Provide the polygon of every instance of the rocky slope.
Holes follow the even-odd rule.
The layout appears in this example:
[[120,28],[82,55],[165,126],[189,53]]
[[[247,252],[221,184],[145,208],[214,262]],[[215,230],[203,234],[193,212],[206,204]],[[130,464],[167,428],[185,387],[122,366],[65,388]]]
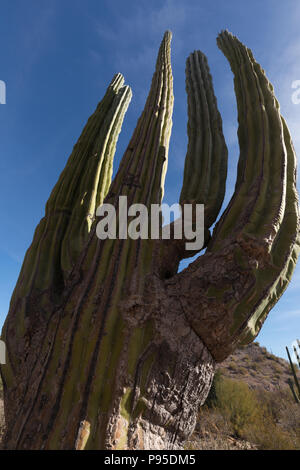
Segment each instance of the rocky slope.
[[[232,379],[240,380],[246,382],[250,388],[257,389],[262,389],[266,391],[271,391],[288,387],[288,380],[292,378],[291,370],[288,360],[280,358],[267,351],[266,347],[261,347],[257,341],[247,346],[240,349],[236,350],[234,354],[228,357],[219,367],[223,375]],[[297,372],[300,380],[300,371]]]

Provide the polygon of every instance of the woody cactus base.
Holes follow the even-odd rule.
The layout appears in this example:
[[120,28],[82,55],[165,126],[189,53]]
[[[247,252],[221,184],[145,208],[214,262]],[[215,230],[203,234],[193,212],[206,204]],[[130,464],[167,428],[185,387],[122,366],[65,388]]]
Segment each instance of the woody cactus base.
[[180,203],[205,203],[206,251],[184,271],[177,273],[179,261],[193,254],[185,251],[185,240],[99,240],[96,235],[95,209],[104,201],[118,206],[119,196],[127,196],[128,203],[159,204],[162,200],[172,122],[173,97],[170,52],[171,33],[167,32],[162,41],[147,102],[115,177],[111,183],[114,150],[124,115],[131,97],[131,91],[120,74],[114,77],[103,99],[87,123],[47,203],[45,215],[37,227],[11,300],[10,308],[1,336],[7,346],[7,364],[1,366],[7,427],[5,445],[7,449],[179,449],[193,431],[199,406],[204,403],[212,382],[216,362],[222,361],[239,345],[251,342],[257,335],[267,315],[288,285],[299,253],[299,219],[296,186],[296,159],[290,136],[271,85],[250,51],[236,37],[225,31],[220,34],[217,42],[232,67],[238,110],[240,155],[234,195],[211,235],[209,229],[217,218],[224,196],[227,167],[227,150],[206,57],[198,50],[187,58],[186,81],[188,100],[188,145]]

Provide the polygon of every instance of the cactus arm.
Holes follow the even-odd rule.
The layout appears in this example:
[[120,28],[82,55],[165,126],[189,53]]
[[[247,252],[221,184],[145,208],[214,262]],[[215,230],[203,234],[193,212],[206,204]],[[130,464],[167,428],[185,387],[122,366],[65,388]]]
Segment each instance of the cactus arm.
[[140,117],[127,149],[121,161],[118,172],[112,183],[109,193],[109,199],[121,195],[128,195],[130,203],[141,203],[149,207],[151,203],[160,203],[163,197],[164,183],[167,166],[169,142],[171,133],[173,105],[173,82],[171,66],[170,46],[172,34],[168,30],[164,36],[158,54],[155,72],[153,76],[150,90],[145,107]]
[[[214,222],[220,210],[224,197],[227,172],[227,157],[228,153],[222,129],[222,122],[213,88],[212,79],[206,57],[201,51],[194,51],[188,58],[186,62],[186,85],[188,108],[188,147],[185,162],[183,183],[179,202],[184,210],[184,204],[204,204],[204,245],[201,250],[206,246],[210,238],[209,228]],[[174,239],[174,221],[168,226],[171,234],[171,240],[163,240],[159,247],[159,254],[156,260],[156,265],[161,274],[167,273],[169,277],[177,272],[180,260],[195,255],[195,251],[187,251],[185,245],[186,239]]]
[[290,379],[288,379],[288,384],[290,388],[291,392],[296,403],[299,404],[300,402],[300,397],[299,399],[294,388],[294,385],[292,380]]
[[[299,369],[300,369],[300,357],[297,350],[296,346],[293,346],[295,356],[296,356],[297,361]],[[299,352],[300,350],[300,344],[299,340],[297,340],[298,348],[299,346]]]
[[[257,335],[264,320],[287,286],[295,266],[299,252],[299,221],[298,198],[296,186],[296,158],[288,128],[280,113],[279,104],[274,95],[273,89],[259,64],[254,59],[251,51],[240,43],[237,39],[225,31],[219,37],[219,46],[228,58],[235,74],[235,84],[237,96],[244,96],[243,101],[238,99],[240,128],[239,135],[241,154],[236,190],[228,209],[222,218],[213,237],[210,250],[215,252],[230,230],[247,242],[258,244],[265,260],[256,272],[256,283],[247,300],[240,303],[239,312],[250,310],[248,315],[247,326],[243,324],[245,342],[250,341]],[[261,118],[260,128],[256,123],[260,114]],[[257,90],[255,103],[255,89]],[[252,89],[251,100],[249,94]],[[260,153],[259,159],[257,149]]]
[[294,381],[296,387],[297,393],[295,391],[292,382],[289,382],[290,387],[294,397],[299,404],[300,400],[300,384],[297,375],[295,367],[291,359],[288,347],[286,347],[286,349],[290,365],[291,370],[293,375]]
[[235,76],[235,87],[238,105],[240,156],[236,189],[231,201],[217,225],[206,253],[200,257],[185,270],[166,283],[171,295],[176,295],[175,291],[180,292],[180,305],[189,319],[193,328],[200,336],[216,360],[223,360],[238,344],[251,342],[258,333],[268,313],[287,287],[295,266],[299,252],[299,226],[298,197],[296,187],[296,158],[287,127],[279,111],[279,107],[272,88],[259,65],[254,60],[248,49],[229,33],[225,32],[219,36],[218,43],[229,59]]
[[212,81],[206,57],[201,51],[196,51],[188,57],[186,64],[186,87],[188,99],[188,147],[185,161],[184,178],[180,198],[181,205],[186,201],[194,201],[205,206],[205,227],[208,228],[212,225],[219,213],[224,197],[227,172],[227,149],[222,130],[222,120],[217,107],[217,103],[213,88]]
[[97,205],[101,203],[109,187],[112,174],[112,162],[115,150],[117,138],[121,128],[124,116],[131,98],[131,91],[129,87],[124,85],[124,79],[121,74],[117,74],[109,86],[105,95],[93,115],[89,119],[59,179],[52,192],[46,205],[45,216],[40,222],[37,228],[31,245],[27,252],[13,298],[28,295],[28,291],[35,289],[44,290],[58,283],[56,291],[62,289],[63,278],[66,278],[76,261],[87,238]]
[[257,289],[260,285],[264,290],[256,295],[256,306],[253,298],[247,303],[251,308],[247,327],[244,331],[244,337],[243,342],[247,343],[258,333],[269,312],[277,302],[287,287],[290,281],[296,265],[300,250],[298,197],[296,187],[296,159],[289,132],[284,120],[282,119],[284,133],[285,143],[287,151],[287,169],[286,202],[284,216],[279,230],[270,250],[270,263],[257,273],[256,282]]
[[[95,122],[95,134],[96,138],[86,141],[90,139],[89,135],[78,138],[82,149],[80,156],[83,162],[83,167],[79,164],[79,172],[78,187],[72,201],[72,212],[62,244],[61,261],[63,271],[67,273],[70,272],[83,248],[91,229],[97,207],[102,204],[108,192],[111,182],[113,170],[113,160],[116,148],[118,137],[122,126],[123,120],[132,96],[131,90],[128,86],[124,86],[124,79],[121,74],[117,74],[108,89],[108,93],[112,94],[113,100],[109,107],[108,111],[102,110],[102,103],[98,104],[99,113],[99,117],[97,111],[91,116],[91,128]],[[89,164],[84,166],[85,154],[89,159]],[[76,184],[74,180],[67,186]],[[66,186],[63,182],[63,187]]]
[[237,97],[238,108],[240,155],[236,189],[231,201],[219,223],[211,244],[210,250],[216,250],[230,234],[239,232],[252,236],[258,236],[268,244],[272,243],[277,233],[283,218],[284,212],[286,184],[286,152],[280,113],[278,103],[263,72],[251,58],[247,49],[235,37],[224,31],[218,38],[218,44],[230,62],[235,78],[235,89]]
[[[66,279],[87,238],[96,205],[102,200],[110,185],[113,159],[116,143],[131,96],[131,89],[124,85],[124,77],[118,73],[109,85],[105,95],[88,121],[79,138],[58,181],[53,189],[46,206],[45,215],[37,227],[31,245],[27,251],[11,301],[9,313],[2,330],[2,336],[6,338],[8,349],[8,360],[2,380],[18,375],[17,371],[23,352],[30,337],[30,328],[39,331],[40,327],[44,328],[61,299]],[[14,357],[10,353],[10,341],[15,336],[7,333],[12,324],[18,325],[16,335],[18,339],[18,355]],[[38,352],[41,340],[33,348]],[[38,308],[32,307],[37,303]]]

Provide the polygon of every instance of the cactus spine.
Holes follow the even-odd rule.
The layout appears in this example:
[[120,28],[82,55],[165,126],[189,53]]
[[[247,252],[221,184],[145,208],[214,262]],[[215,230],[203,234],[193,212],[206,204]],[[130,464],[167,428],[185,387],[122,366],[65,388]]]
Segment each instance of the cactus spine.
[[[296,402],[296,403],[300,403],[300,385],[295,365],[292,361],[291,358],[288,347],[286,347],[286,349],[291,369],[294,381],[294,384],[292,380],[289,380],[289,385],[294,398]],[[300,359],[296,346],[293,346],[294,351],[297,361],[299,369],[300,367]],[[300,350],[300,342],[298,339],[297,341],[299,350]]]
[[225,359],[237,345],[254,340],[268,313],[288,285],[299,253],[299,225],[298,200],[295,183],[296,160],[288,129],[282,117],[271,85],[250,51],[233,35],[223,31],[218,38],[218,45],[229,60],[234,75],[238,109],[240,155],[235,193],[211,236],[209,229],[217,218],[224,196],[227,167],[227,151],[207,60],[201,51],[196,51],[187,59],[186,82],[188,101],[188,146],[180,202],[204,203],[207,251],[182,272],[177,274],[179,261],[192,254],[185,250],[184,240],[118,239],[99,240],[96,236],[95,210],[103,201],[111,203],[119,211],[119,196],[126,196],[128,204],[142,203],[149,207],[162,201],[172,121],[173,97],[170,51],[171,34],[166,32],[160,47],[155,70],[146,104],[115,177],[111,183],[113,155],[118,134],[132,93],[119,74],[114,78],[97,110],[89,120],[47,204],[45,216],[40,223],[25,258],[2,333],[7,347],[7,364],[0,368],[3,381],[7,430],[5,438],[6,448],[31,449],[179,449],[194,428],[198,407],[204,403],[212,382],[216,362]]

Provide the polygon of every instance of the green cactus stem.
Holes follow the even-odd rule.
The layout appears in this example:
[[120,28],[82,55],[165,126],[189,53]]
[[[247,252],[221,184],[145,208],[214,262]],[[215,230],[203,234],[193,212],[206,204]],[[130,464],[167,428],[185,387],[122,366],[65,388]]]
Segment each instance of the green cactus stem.
[[[289,381],[289,385],[294,398],[296,403],[300,403],[300,385],[295,366],[291,359],[291,358],[288,347],[286,347],[286,349],[293,377],[294,381],[290,380]],[[299,360],[299,356],[296,347],[294,347],[295,354],[298,362],[298,364],[300,364]],[[298,339],[298,343],[299,345],[299,341]]]
[[297,345],[299,350],[299,354],[297,348],[295,345],[293,346],[295,357],[296,355],[297,364],[298,362],[298,366],[300,369],[300,354],[299,356],[300,350],[300,341],[299,339],[295,340],[297,341]]
[[224,197],[227,171],[227,149],[222,129],[222,122],[213,89],[212,80],[205,55],[199,51],[194,51],[186,61],[186,87],[188,98],[188,147],[185,162],[184,177],[180,200],[181,204],[192,201],[204,205],[205,209],[205,225],[208,229],[215,221],[221,208]]

